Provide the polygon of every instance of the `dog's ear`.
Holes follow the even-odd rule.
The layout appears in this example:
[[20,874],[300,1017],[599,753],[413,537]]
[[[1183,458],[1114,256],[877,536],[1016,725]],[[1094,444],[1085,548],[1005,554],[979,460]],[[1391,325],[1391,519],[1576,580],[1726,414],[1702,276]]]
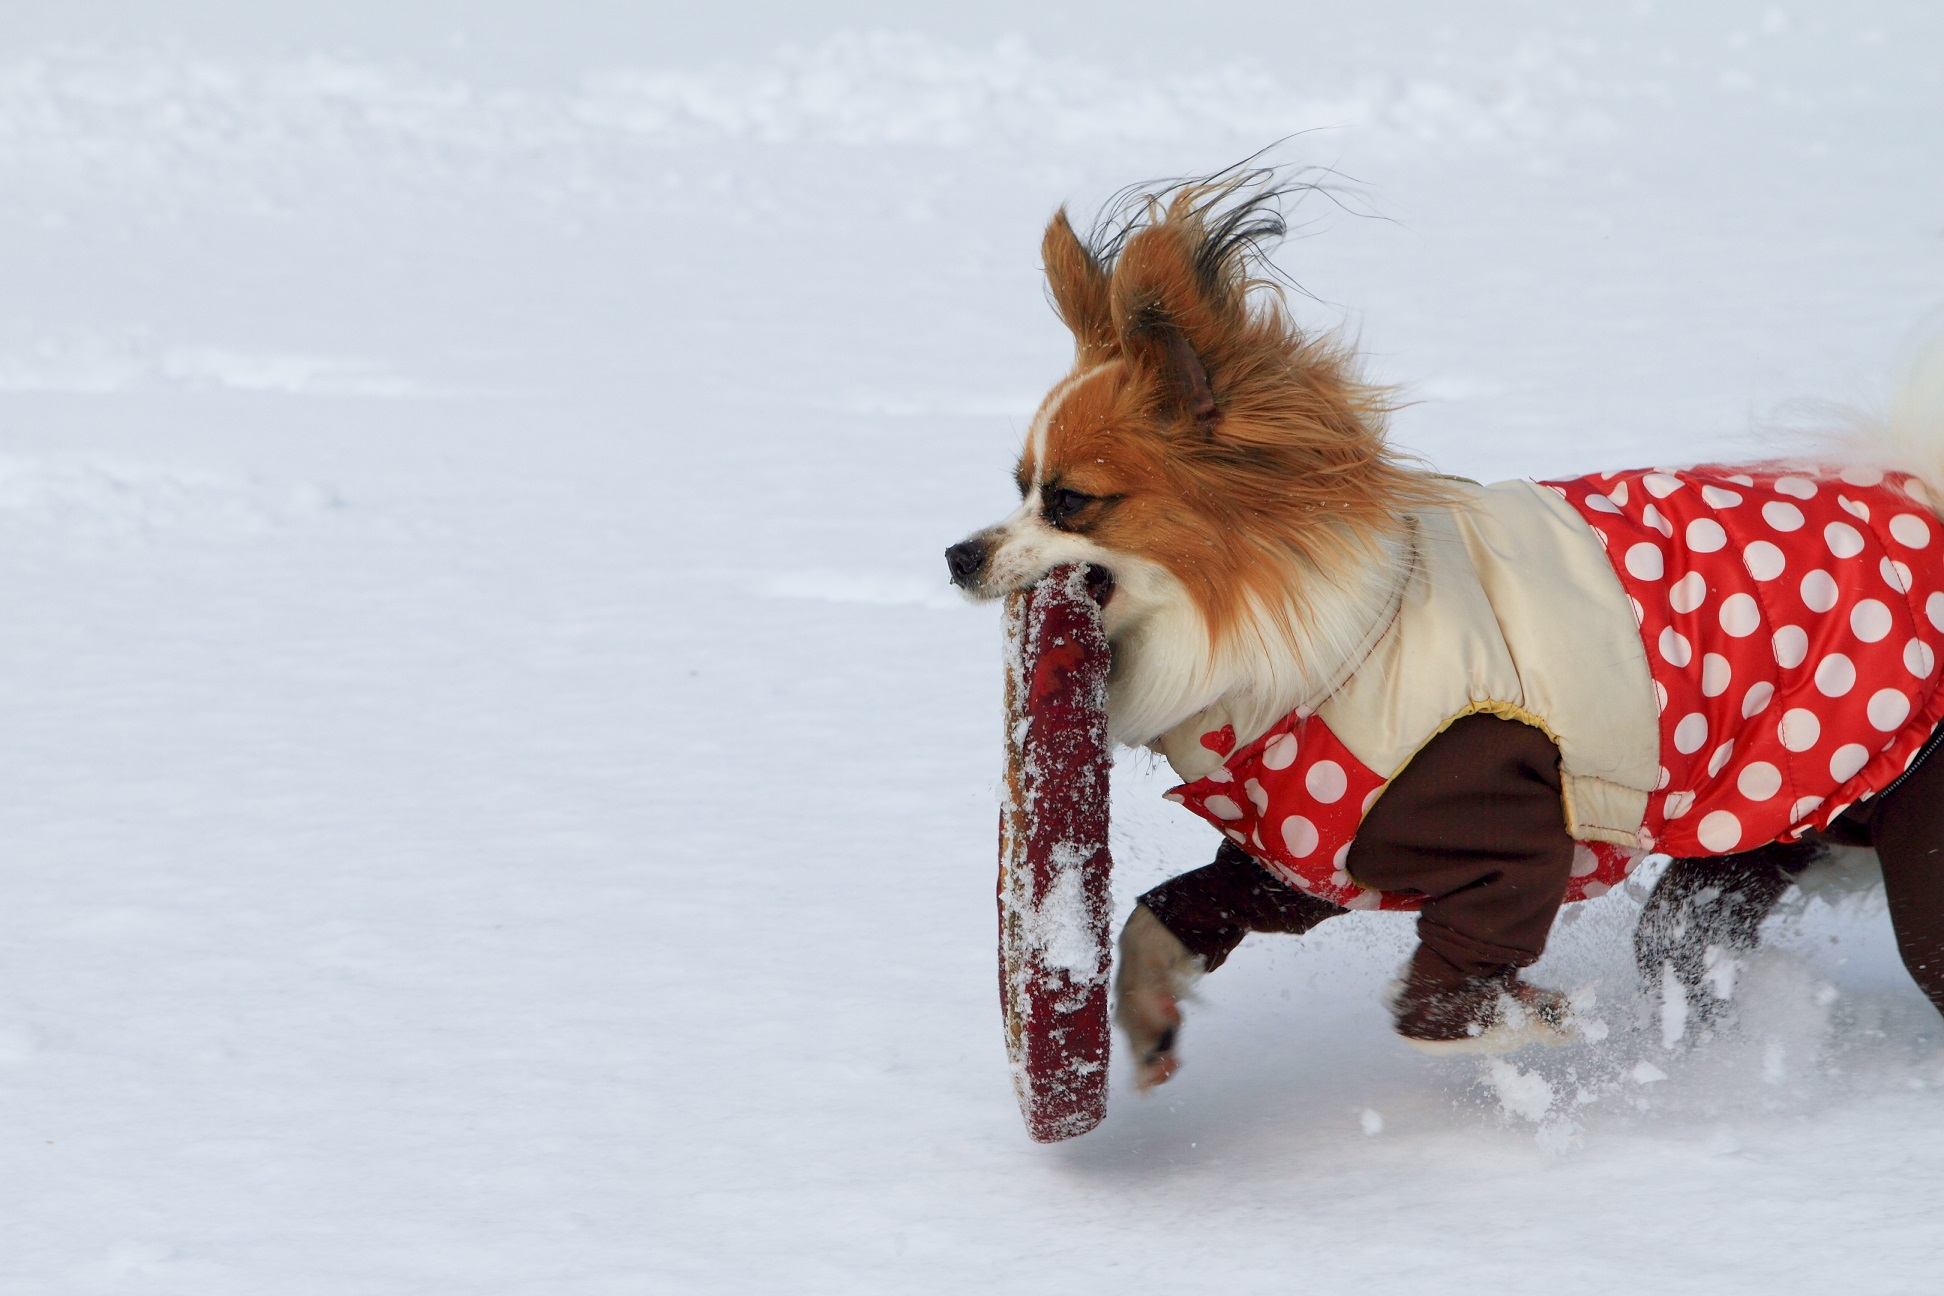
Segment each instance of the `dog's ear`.
[[1129,361],[1157,377],[1173,414],[1205,437],[1219,425],[1222,413],[1217,394],[1220,364],[1239,323],[1241,305],[1231,285],[1199,264],[1200,230],[1197,220],[1171,219],[1147,226],[1130,239],[1115,264],[1110,296],[1116,334]]
[[1137,314],[1130,327],[1124,349],[1131,358],[1163,376],[1172,407],[1202,435],[1211,435],[1221,415],[1205,364],[1186,332],[1162,310],[1149,307]]
[[1116,350],[1117,343],[1110,305],[1110,276],[1077,236],[1063,207],[1055,214],[1046,229],[1041,246],[1049,294],[1060,317],[1074,335],[1078,362],[1083,368],[1106,358]]

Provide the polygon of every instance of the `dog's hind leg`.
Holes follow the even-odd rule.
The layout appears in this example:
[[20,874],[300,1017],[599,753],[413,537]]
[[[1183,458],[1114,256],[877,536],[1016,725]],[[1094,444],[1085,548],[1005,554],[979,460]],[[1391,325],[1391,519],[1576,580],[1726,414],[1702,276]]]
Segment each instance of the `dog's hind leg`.
[[1933,750],[1881,796],[1852,809],[1851,813],[1866,825],[1881,864],[1887,903],[1902,960],[1918,985],[1940,1011],[1944,1011],[1944,761]]
[[[1722,1001],[1703,986],[1710,974],[1709,948],[1733,955],[1755,949],[1760,925],[1796,876],[1823,853],[1819,842],[1776,843],[1737,855],[1673,860],[1651,894],[1635,934],[1636,965],[1651,989],[1663,987],[1670,969],[1691,1008],[1700,1010],[1704,1021],[1719,1010]],[[1904,964],[1931,1002],[1944,1012],[1944,759],[1937,758],[1935,734],[1923,757],[1880,796],[1857,803],[1828,827],[1826,839],[1839,844],[1873,846],[1880,861],[1891,920]]]
[[1182,1019],[1179,1004],[1197,978],[1219,966],[1250,931],[1299,934],[1346,910],[1282,884],[1233,843],[1224,843],[1212,864],[1175,878],[1143,895],[1122,931],[1116,981],[1115,1019],[1127,1039],[1136,1062],[1136,1086],[1144,1090],[1165,1082],[1179,1066],[1175,1051]]
[[1722,856],[1673,859],[1657,883],[1641,915],[1634,938],[1636,965],[1650,990],[1672,992],[1665,982],[1670,970],[1690,1010],[1705,1024],[1717,1014],[1726,997],[1707,984],[1722,956],[1751,952],[1758,943],[1760,926],[1799,873],[1823,854],[1821,844],[1806,842],[1774,842],[1751,851]]

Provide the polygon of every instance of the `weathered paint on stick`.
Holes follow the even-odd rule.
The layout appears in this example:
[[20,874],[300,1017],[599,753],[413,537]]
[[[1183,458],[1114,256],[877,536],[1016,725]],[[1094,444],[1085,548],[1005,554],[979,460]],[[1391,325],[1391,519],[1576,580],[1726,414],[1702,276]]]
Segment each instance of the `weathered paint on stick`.
[[1036,1141],[1054,1142],[1086,1133],[1105,1117],[1110,1037],[1108,999],[1111,899],[1108,839],[1111,754],[1107,734],[1106,689],[1110,655],[1099,606],[1089,592],[1085,565],[1057,567],[1032,588],[1010,595],[1006,603],[1005,772],[1000,828],[998,900],[1001,999],[1013,1082],[1029,1132]]

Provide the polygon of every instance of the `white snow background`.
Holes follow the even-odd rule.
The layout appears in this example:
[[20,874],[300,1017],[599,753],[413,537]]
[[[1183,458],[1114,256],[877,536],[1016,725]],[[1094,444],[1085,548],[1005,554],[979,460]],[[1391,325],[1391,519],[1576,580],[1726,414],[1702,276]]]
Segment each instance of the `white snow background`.
[[[1602,1044],[1488,1064],[1423,1059],[1390,1037],[1378,993],[1410,943],[1409,919],[1354,915],[1299,941],[1251,939],[1192,1007],[1178,1080],[1144,1101],[1118,1084],[1105,1126],[1057,1148],[1028,1143],[1007,1082],[993,967],[999,620],[944,588],[943,546],[1010,508],[1008,471],[1031,406],[1069,358],[1038,279],[1039,230],[1062,200],[1083,215],[1125,182],[1213,169],[1296,130],[1282,157],[1339,168],[1346,209],[1312,199],[1282,255],[1309,325],[1346,328],[1412,397],[1396,436],[1449,471],[1493,479],[1738,453],[1751,423],[1791,397],[1871,398],[1944,302],[1944,9],[1913,4],[981,4],[204,3],[8,1],[0,16],[0,1212],[0,1292],[230,1295],[773,1292],[1933,1292],[1944,1289],[1944,1026],[1898,966],[1879,902],[1800,900],[1738,975],[1736,1031],[1672,1042],[1628,965],[1637,887],[1576,909],[1534,978],[1596,995]],[[1211,833],[1159,798],[1165,775],[1126,759],[1116,806],[1117,904],[1211,854]]]

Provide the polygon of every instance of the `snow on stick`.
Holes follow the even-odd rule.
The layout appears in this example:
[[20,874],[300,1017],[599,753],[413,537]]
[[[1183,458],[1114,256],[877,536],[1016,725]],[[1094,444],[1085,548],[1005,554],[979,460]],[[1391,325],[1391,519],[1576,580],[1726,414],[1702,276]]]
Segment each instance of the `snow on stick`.
[[1109,649],[1085,564],[1056,567],[1034,587],[1010,595],[1006,604],[1006,771],[1001,814],[998,893],[1001,1002],[1014,1085],[1030,1135],[1039,1142],[1055,1142],[1087,1132],[1105,1117],[1109,1052],[1108,978],[1110,963],[1109,749],[1105,706]]

